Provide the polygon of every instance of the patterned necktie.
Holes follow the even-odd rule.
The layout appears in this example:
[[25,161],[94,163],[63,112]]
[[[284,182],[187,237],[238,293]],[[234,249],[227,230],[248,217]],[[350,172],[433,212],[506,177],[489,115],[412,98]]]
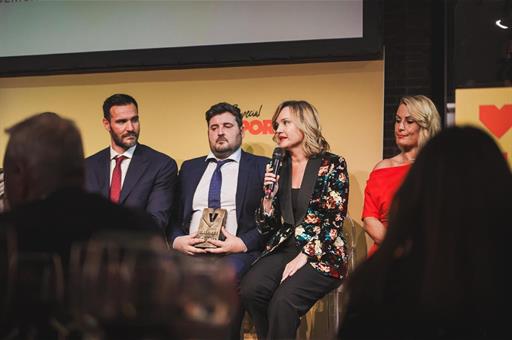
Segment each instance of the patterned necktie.
[[211,208],[216,209],[221,207],[221,194],[222,178],[221,167],[228,162],[233,161],[232,159],[227,159],[220,161],[214,159],[210,160],[217,163],[216,167],[213,173],[210,184],[208,196],[208,207]]
[[125,158],[126,160],[127,158],[128,157],[120,155],[122,156],[116,156],[115,160],[116,162],[115,166],[113,171],[109,197],[110,195],[110,200],[115,203],[119,203],[120,198],[121,186],[121,172],[121,164]]

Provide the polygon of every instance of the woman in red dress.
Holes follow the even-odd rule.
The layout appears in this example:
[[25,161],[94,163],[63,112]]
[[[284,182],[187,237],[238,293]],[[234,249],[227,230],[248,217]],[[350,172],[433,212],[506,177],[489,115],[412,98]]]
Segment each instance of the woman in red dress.
[[403,180],[421,147],[434,135],[439,131],[441,127],[439,114],[431,100],[424,95],[402,97],[396,114],[395,125],[395,141],[401,152],[397,155],[379,162],[370,174],[366,186],[363,212],[362,216],[364,229],[374,242],[368,253],[369,257],[375,252],[385,235],[387,227],[388,213],[393,197]]

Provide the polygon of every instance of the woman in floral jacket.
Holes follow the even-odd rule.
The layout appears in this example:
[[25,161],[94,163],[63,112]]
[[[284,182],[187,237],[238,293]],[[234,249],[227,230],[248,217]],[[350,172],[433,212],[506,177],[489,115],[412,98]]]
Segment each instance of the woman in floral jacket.
[[286,153],[279,176],[274,175],[268,165],[264,183],[267,187],[274,182],[274,191],[264,198],[256,215],[259,231],[267,236],[268,242],[262,254],[242,281],[241,298],[255,325],[259,339],[294,339],[301,318],[320,298],[340,285],[347,272],[347,252],[343,230],[343,223],[347,211],[349,183],[346,164],[344,158],[328,152],[329,145],[322,135],[316,109],[306,101],[286,101],[278,106],[272,120],[275,132],[274,139]]

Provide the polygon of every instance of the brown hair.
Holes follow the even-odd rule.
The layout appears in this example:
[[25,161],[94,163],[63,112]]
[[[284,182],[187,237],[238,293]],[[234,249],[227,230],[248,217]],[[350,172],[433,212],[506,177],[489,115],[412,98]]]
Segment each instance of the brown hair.
[[20,162],[26,167],[31,188],[33,197],[43,197],[62,187],[82,187],[84,179],[84,156],[81,135],[73,121],[61,117],[57,114],[52,112],[44,112],[30,117],[5,130],[10,136],[5,155],[5,161]]

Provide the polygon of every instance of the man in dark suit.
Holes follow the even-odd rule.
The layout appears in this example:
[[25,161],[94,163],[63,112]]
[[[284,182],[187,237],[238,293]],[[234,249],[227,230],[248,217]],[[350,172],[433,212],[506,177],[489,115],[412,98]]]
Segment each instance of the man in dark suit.
[[[254,215],[263,195],[263,182],[265,167],[269,160],[265,157],[257,156],[244,152],[241,148],[244,133],[241,114],[239,108],[227,103],[219,103],[211,107],[206,113],[210,151],[209,155],[186,161],[182,164],[179,175],[179,207],[178,220],[174,223],[171,239],[173,249],[193,256],[213,254],[220,255],[231,264],[235,270],[238,282],[256,258],[263,245],[263,240],[257,230]],[[202,249],[194,246],[205,241],[196,236],[204,208],[213,208],[212,187],[216,172],[221,172],[220,193],[215,206],[227,210],[226,223],[222,230],[225,239],[207,241],[217,247]],[[241,314],[238,319],[234,320],[230,338],[239,338],[240,332]]]
[[138,143],[140,128],[138,105],[134,98],[125,94],[115,94],[105,100],[103,107],[103,124],[111,137],[111,146],[91,156],[86,159],[86,190],[99,193],[116,203],[126,206],[141,209],[151,214],[159,227],[164,231],[168,227],[173,199],[174,189],[177,178],[177,164],[172,158],[149,147]]

